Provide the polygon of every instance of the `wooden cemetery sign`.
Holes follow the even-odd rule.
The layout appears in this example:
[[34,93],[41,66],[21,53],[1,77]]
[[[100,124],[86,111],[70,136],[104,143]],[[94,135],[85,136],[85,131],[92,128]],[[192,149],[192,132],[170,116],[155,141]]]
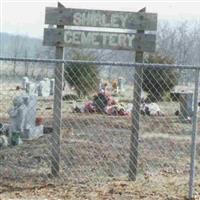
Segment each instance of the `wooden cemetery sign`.
[[[44,28],[44,45],[49,46],[56,46],[56,59],[64,59],[64,47],[87,48],[123,50],[129,50],[136,51],[135,58],[135,62],[143,62],[143,52],[154,52],[155,48],[156,38],[155,34],[146,34],[144,30],[151,31],[156,31],[157,27],[157,14],[153,13],[146,13],[144,8],[138,12],[105,11],[101,10],[75,9],[65,8],[62,4],[58,3],[58,7],[54,8],[46,7],[45,24],[52,25],[56,25],[56,28]],[[57,176],[59,172],[60,154],[60,136],[62,120],[62,96],[64,64],[63,63],[56,66],[55,71],[54,103],[54,116],[53,127],[54,131],[52,137],[52,174]],[[135,180],[137,172],[138,143],[139,131],[141,93],[142,83],[142,68],[137,68],[136,66],[134,76],[134,97],[132,115],[132,129],[130,151],[129,176],[130,180]],[[92,31],[90,27],[95,27],[95,31]],[[75,30],[72,27],[80,28]],[[136,33],[132,33],[134,29]]]
[[[80,27],[80,30],[64,29],[61,30],[53,28],[46,28],[44,31],[44,45],[49,46],[60,46],[88,48],[104,49],[125,50],[129,50],[149,52],[155,52],[155,44],[156,38],[154,34],[146,34],[130,33],[130,31],[118,32],[112,31],[108,28],[128,29],[135,30],[142,30],[155,31],[157,27],[157,14],[153,13],[137,12],[129,12],[111,11],[80,9],[73,9],[62,7],[54,8],[46,7],[45,23],[50,25],[69,26],[76,26]],[[96,27],[96,31],[91,31],[88,27]],[[98,31],[98,28],[104,28],[105,32],[103,31]],[[89,29],[85,30],[81,29],[81,27],[86,27]]]

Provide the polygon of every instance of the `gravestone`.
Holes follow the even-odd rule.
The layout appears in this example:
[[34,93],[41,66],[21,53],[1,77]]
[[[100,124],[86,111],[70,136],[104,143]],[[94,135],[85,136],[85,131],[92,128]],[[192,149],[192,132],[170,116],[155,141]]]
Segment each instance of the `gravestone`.
[[54,91],[55,79],[50,79],[50,95],[53,95],[54,93]]
[[29,78],[27,77],[23,77],[22,88],[25,90],[27,86],[28,81],[29,83]]
[[42,96],[43,88],[44,82],[45,81],[41,80],[38,85],[38,89],[37,87],[38,92],[38,96]]
[[24,125],[24,131],[29,132],[30,132],[30,129],[33,129],[35,126],[36,113],[37,101],[37,97],[35,96],[23,96],[24,103],[26,107],[26,111]]
[[27,82],[26,85],[26,93],[29,95],[36,95],[36,84],[32,82]]
[[192,117],[193,109],[193,93],[191,92],[187,92],[189,93],[180,93],[179,102],[180,100],[180,111],[182,115],[182,118],[183,116],[186,120],[187,117]]
[[34,94],[33,96],[23,96],[24,102],[24,103],[26,106],[26,113],[24,121],[24,123],[23,138],[26,139],[32,139],[37,138],[43,135],[43,125],[36,126],[36,114],[37,102],[37,98]]
[[124,78],[123,77],[119,77],[118,80],[118,86],[119,92],[124,92]]
[[102,92],[104,88],[103,85],[103,79],[99,79],[99,92]]
[[23,95],[19,96],[16,96],[13,101],[13,106],[9,111],[10,120],[9,137],[11,138],[13,134],[18,134],[21,138],[26,139],[32,139],[37,138],[43,135],[43,125],[36,126],[36,115],[37,97],[34,95]]
[[8,146],[8,145],[9,144],[8,137],[4,135],[0,135],[0,148]]
[[38,89],[38,96],[47,97],[50,95],[50,80],[48,78],[44,78],[43,80],[39,82]]
[[13,106],[8,112],[8,113],[10,117],[10,133],[17,132],[18,132],[22,133],[23,131],[24,124],[25,120],[26,110],[26,105],[24,103],[23,97],[21,96],[16,96],[13,100]]

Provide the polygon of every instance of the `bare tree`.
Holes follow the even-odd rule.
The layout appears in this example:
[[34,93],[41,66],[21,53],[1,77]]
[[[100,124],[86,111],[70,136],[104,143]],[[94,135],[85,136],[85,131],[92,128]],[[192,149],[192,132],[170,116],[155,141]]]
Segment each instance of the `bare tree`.
[[[23,46],[23,40],[21,36],[19,35],[15,35],[13,38],[12,44],[11,48],[12,56],[15,58],[19,57],[21,55],[21,51]],[[16,70],[17,64],[14,60],[13,65],[13,75],[16,75]]]

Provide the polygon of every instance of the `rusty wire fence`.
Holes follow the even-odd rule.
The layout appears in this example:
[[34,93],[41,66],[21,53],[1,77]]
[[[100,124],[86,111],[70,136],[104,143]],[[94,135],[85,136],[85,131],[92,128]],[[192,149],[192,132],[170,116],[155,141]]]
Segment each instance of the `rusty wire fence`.
[[[69,183],[98,185],[115,180],[130,180],[131,174],[137,172],[135,188],[139,187],[146,194],[161,193],[165,198],[177,196],[195,196],[200,190],[200,157],[200,141],[196,131],[199,125],[198,112],[199,68],[194,66],[184,66],[149,64],[119,63],[79,61],[16,59],[1,58],[1,66],[10,66],[11,72],[1,71],[1,124],[10,124],[10,118],[8,111],[13,105],[12,101],[14,97],[24,94],[37,96],[36,111],[36,117],[42,118],[44,136],[31,140],[23,140],[23,144],[15,146],[9,145],[0,149],[0,167],[1,183],[13,182],[17,185],[27,183],[40,183],[52,181],[59,182],[63,184]],[[133,108],[134,94],[135,88],[141,88],[139,103],[139,127],[134,127],[133,115],[136,108]],[[143,67],[143,73],[138,77],[144,82],[139,86],[134,79],[135,67]],[[190,74],[191,80],[184,85],[180,70],[186,74]],[[27,76],[29,80],[28,89],[23,87],[23,76]],[[53,71],[57,63],[57,68],[61,68],[59,77],[55,77]],[[24,70],[24,60],[30,67],[28,73],[23,74]],[[23,68],[12,74],[14,64],[17,69]],[[56,177],[52,178],[51,172],[58,172]],[[39,94],[38,87],[43,83],[43,87]],[[134,137],[137,130],[140,137]],[[50,85],[45,85],[42,81],[47,81]],[[53,93],[49,93],[53,87]],[[53,86],[49,83],[52,81]]]

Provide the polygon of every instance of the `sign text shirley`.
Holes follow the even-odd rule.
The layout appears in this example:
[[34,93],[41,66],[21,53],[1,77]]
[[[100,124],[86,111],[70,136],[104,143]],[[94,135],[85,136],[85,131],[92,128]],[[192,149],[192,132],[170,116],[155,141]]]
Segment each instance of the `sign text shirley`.
[[105,27],[122,28],[126,28],[127,21],[128,19],[128,15],[114,13],[110,15],[106,15],[103,13],[104,14],[93,12],[82,12],[84,13],[79,12],[75,12],[73,15],[73,24],[76,26],[82,26]]
[[48,7],[46,8],[45,19],[45,24],[58,25],[81,26],[90,27],[94,27],[117,28],[128,29],[141,30],[148,30],[155,31],[157,28],[157,14],[153,13],[126,12],[118,11],[111,11],[82,9],[60,8],[56,8]]

